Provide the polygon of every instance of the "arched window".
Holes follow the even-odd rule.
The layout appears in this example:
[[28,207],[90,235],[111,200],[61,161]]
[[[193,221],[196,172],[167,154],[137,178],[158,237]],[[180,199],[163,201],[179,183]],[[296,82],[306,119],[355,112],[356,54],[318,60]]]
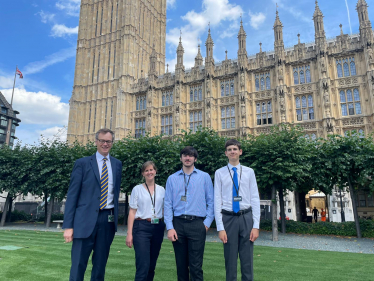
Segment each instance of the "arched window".
[[354,100],[356,101],[360,101],[359,92],[357,88],[355,88],[354,91]]
[[312,95],[309,95],[308,98],[308,105],[309,107],[313,107],[313,99]]
[[316,140],[316,134],[312,133],[314,134],[311,134],[311,138],[312,140]]
[[356,110],[355,114],[361,114],[362,113],[361,110],[361,106],[359,102],[357,103],[355,103],[355,112]]
[[224,84],[221,84],[221,95],[223,98],[224,94]]
[[169,94],[166,94],[165,106],[168,106],[169,104]]
[[343,66],[344,72],[344,76],[346,77],[350,76],[349,71],[348,63],[345,62]]
[[162,97],[162,106],[165,106],[165,94],[163,94]]
[[268,75],[266,78],[266,88],[267,90],[271,89],[270,81],[270,77]]
[[190,90],[190,102],[194,101],[193,100],[193,90]]
[[356,75],[356,71],[355,62],[353,61],[351,61],[350,66],[351,74],[352,76]]
[[343,77],[342,67],[340,63],[338,63],[337,66],[338,77],[341,78],[339,77]]
[[262,104],[262,112],[266,112],[266,105],[264,101]]
[[261,90],[262,92],[265,88],[265,82],[264,78],[261,78]]
[[298,73],[296,70],[294,73],[294,85],[300,84],[299,83]]
[[353,101],[352,92],[351,90],[347,90],[347,100],[348,102],[352,102]]
[[261,113],[261,110],[260,103],[257,103],[256,106],[256,113]]
[[234,95],[234,85],[235,84],[231,83],[231,95]]
[[306,69],[306,83],[311,83],[311,76],[309,68],[307,71]]
[[340,102],[346,102],[345,93],[344,91],[340,91]]
[[169,104],[172,105],[173,105],[173,95],[171,92],[170,96],[170,100]]
[[295,101],[296,105],[296,108],[301,108],[300,99],[300,97],[296,97]]
[[146,109],[146,97],[144,97],[143,104],[143,109]]
[[302,96],[302,106],[303,108],[307,107],[306,97],[304,96]]
[[201,100],[202,100],[202,90],[203,89],[199,88],[198,95],[198,99]]
[[314,109],[313,108],[309,108],[309,119],[312,120],[314,119]]
[[136,110],[139,110],[139,98],[137,98],[136,101]]
[[226,96],[229,96],[229,83],[226,83],[226,93],[225,91]]
[[304,72],[302,69],[300,72],[300,84],[304,84],[305,83],[305,79]]
[[359,129],[358,133],[360,138],[366,137],[365,136],[363,129]]
[[195,88],[194,93],[194,100],[195,102],[198,98],[197,88],[196,90]]
[[272,111],[271,102],[272,101],[268,101],[267,104],[267,111],[270,112]]
[[259,91],[259,79],[257,79],[259,78],[255,79],[255,85],[256,91]]

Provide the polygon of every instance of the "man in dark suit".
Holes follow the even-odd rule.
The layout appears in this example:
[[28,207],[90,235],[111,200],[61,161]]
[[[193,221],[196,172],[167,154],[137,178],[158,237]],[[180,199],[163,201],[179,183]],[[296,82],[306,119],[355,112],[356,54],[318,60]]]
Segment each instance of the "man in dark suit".
[[93,250],[92,261],[93,266],[92,269],[91,280],[104,280],[105,269],[112,241],[117,230],[118,208],[118,201],[120,189],[122,167],[122,163],[115,158],[109,155],[114,139],[114,133],[108,129],[100,129],[96,134],[95,139],[95,143],[97,147],[97,151],[94,155],[78,159],[75,163],[71,176],[70,184],[66,200],[63,225],[65,242],[69,242],[73,241],[71,255],[72,264],[70,274],[70,281],[76,281],[83,280],[89,257]]

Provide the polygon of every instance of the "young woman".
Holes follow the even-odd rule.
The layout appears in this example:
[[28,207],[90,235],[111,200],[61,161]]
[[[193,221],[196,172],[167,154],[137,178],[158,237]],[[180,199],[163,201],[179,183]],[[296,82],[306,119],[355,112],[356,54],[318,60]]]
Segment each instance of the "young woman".
[[143,164],[141,172],[146,182],[135,186],[132,191],[130,201],[130,210],[128,218],[128,230],[126,240],[126,245],[130,248],[134,245],[136,261],[136,270],[135,281],[146,281],[153,280],[155,272],[156,263],[161,247],[164,235],[165,225],[163,219],[163,210],[165,190],[162,186],[156,185],[155,180],[156,171],[157,171],[155,164],[151,161],[148,161]]

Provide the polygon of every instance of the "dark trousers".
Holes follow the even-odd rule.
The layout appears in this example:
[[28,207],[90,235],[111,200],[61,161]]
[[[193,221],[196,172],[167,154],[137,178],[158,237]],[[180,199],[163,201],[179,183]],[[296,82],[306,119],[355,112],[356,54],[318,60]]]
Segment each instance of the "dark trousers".
[[226,274],[226,281],[237,281],[237,260],[239,255],[241,266],[242,281],[248,281],[253,280],[253,243],[249,240],[253,225],[253,220],[252,213],[251,211],[240,216],[235,216],[222,214],[223,223],[227,236],[227,242],[224,246],[224,251]]
[[110,210],[104,210],[99,212],[98,218],[92,234],[87,238],[73,238],[73,241],[71,255],[72,264],[70,274],[70,281],[83,281],[89,257],[93,250],[92,261],[93,266],[92,268],[91,281],[104,281],[105,269],[109,254],[111,244],[115,234],[115,229],[114,222],[108,222],[108,217],[111,213]]
[[159,224],[153,224],[145,220],[135,220],[133,227],[133,243],[135,252],[136,262],[136,270],[135,281],[150,281],[154,279],[156,263],[157,261],[163,240],[164,235],[165,223],[161,220]]
[[174,217],[173,222],[174,228],[179,239],[173,243],[176,261],[178,281],[203,281],[203,272],[202,268],[206,234],[206,229],[202,218],[198,218],[193,220],[186,220],[178,217]]
[[315,222],[317,222],[317,214],[315,214],[313,215]]

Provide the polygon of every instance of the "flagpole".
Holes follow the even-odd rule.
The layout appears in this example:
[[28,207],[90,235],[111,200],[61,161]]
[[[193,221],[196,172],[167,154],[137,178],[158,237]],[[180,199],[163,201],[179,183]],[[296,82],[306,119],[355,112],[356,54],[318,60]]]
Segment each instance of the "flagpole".
[[10,104],[12,107],[14,92],[15,85],[16,79],[16,77],[18,66],[17,64],[14,78],[14,82],[13,89],[11,99],[11,104]]

